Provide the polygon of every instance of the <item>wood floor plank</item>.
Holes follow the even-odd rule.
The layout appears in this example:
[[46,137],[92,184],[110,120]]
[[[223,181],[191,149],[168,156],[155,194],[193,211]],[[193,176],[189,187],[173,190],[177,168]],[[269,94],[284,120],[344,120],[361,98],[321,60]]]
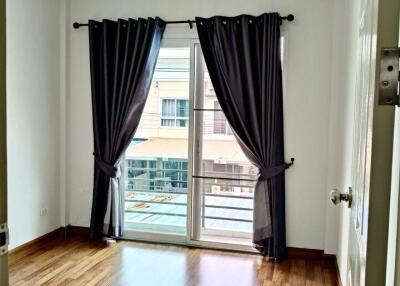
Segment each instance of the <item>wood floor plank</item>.
[[289,276],[291,273],[290,267],[291,259],[289,259],[275,263],[274,267],[274,271],[272,275],[272,281],[273,281],[279,285],[283,285],[283,284],[288,282],[290,277]]
[[291,262],[291,270],[289,279],[289,283],[290,285],[299,286],[304,286],[306,283],[306,262],[302,259],[292,259]]
[[307,259],[303,257],[289,258],[276,263],[267,260],[261,256],[230,252],[182,247],[167,245],[122,241],[111,245],[101,242],[94,243],[78,238],[56,238],[41,246],[33,245],[10,254],[10,285],[24,286],[43,285],[82,285],[89,286],[100,285],[181,286],[209,286],[230,285],[251,286],[255,285],[266,286],[297,285],[337,285],[336,276],[336,268],[330,264],[324,263],[318,259]]
[[[34,277],[42,275],[48,271],[48,269],[59,261],[62,260],[77,249],[79,249],[80,243],[75,244],[58,245],[51,249],[43,250],[43,252],[38,252],[36,256],[34,255],[28,256],[28,263],[25,267],[19,266],[19,270],[16,270],[12,267],[10,267],[10,285],[19,281],[31,281]],[[18,275],[13,275],[16,273]]]

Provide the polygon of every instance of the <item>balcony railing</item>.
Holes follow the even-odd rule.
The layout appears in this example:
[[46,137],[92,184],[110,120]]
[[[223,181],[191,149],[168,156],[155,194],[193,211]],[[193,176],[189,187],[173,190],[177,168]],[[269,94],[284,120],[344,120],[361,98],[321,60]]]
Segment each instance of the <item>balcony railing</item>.
[[[222,184],[220,178],[217,183],[216,180],[204,179],[202,183],[201,194],[201,223],[202,227],[206,227],[206,220],[210,220],[227,221],[243,223],[252,223],[252,214],[247,212],[253,212],[252,202],[253,198],[252,192],[246,193],[241,192],[237,194],[227,191],[218,193],[214,192],[204,191],[214,188],[231,189],[235,188],[252,190],[254,186],[247,181],[241,183],[241,179],[236,179],[226,178]],[[126,213],[140,214],[152,216],[152,215],[165,216],[186,217],[187,202],[187,189],[176,189],[166,190],[161,186],[157,187],[146,184],[134,184],[135,188],[131,189],[127,188],[125,197],[126,205]],[[142,209],[143,205],[150,210]],[[181,180],[177,182],[183,183]],[[139,180],[144,182],[144,179]]]

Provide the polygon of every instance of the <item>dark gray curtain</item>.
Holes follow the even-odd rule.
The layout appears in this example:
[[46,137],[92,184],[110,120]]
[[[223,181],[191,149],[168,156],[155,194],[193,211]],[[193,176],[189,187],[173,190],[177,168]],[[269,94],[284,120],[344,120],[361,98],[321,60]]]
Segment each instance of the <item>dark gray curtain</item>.
[[91,238],[96,239],[106,236],[118,237],[122,235],[123,205],[123,188],[120,184],[120,161],[124,151],[130,143],[139,123],[150,86],[160,46],[161,39],[165,28],[165,22],[159,18],[135,19],[113,21],[105,20],[101,22],[89,21],[90,64],[91,72],[92,104],[94,143],[94,183],[91,219]]
[[260,175],[255,188],[254,207],[254,223],[253,241],[257,248],[266,256],[277,259],[283,258],[286,250],[285,227],[285,183],[284,170],[290,165],[284,162],[283,114],[282,97],[282,78],[280,52],[280,28],[281,20],[278,13],[269,13],[256,17],[245,15],[234,17],[195,18],[201,46],[213,86],[222,109],[242,149],[251,162],[260,169]]

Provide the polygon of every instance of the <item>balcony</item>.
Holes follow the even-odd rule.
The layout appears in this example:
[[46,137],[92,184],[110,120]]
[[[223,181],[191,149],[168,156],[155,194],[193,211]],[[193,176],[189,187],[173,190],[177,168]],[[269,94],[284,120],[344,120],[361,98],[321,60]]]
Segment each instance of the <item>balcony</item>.
[[[187,206],[187,180],[173,180],[169,177],[156,177],[150,178],[150,174],[171,174],[171,169],[155,169],[141,174],[139,178],[128,178],[125,194],[125,223],[127,229],[162,232],[180,234],[186,234]],[[216,233],[232,235],[234,233],[243,235],[252,233],[253,199],[254,182],[240,174],[224,173],[224,179],[196,178],[199,182],[201,199],[200,210],[200,217],[201,233],[205,235],[212,235]],[[176,174],[187,173],[187,170],[177,170],[173,170]],[[213,172],[205,175],[217,175]]]

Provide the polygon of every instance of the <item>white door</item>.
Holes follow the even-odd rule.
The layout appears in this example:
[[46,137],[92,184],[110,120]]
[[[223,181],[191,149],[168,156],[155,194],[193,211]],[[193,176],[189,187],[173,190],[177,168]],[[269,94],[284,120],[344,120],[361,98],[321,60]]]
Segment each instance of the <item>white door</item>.
[[393,144],[394,107],[379,105],[379,88],[382,83],[380,79],[380,60],[382,47],[390,47],[397,46],[398,36],[399,0],[360,0],[360,9],[356,77],[356,88],[354,128],[354,141],[352,167],[352,183],[351,190],[353,199],[350,218],[347,276],[342,278],[347,285],[385,285],[389,211],[391,163]]
[[[2,231],[2,227],[7,221],[7,176],[6,167],[7,169],[6,160],[6,95],[5,82],[6,78],[5,73],[6,70],[5,53],[5,0],[0,0],[0,232]],[[5,238],[4,234],[1,234],[0,245],[0,286],[8,285],[8,259],[7,254],[2,246],[4,243]]]

